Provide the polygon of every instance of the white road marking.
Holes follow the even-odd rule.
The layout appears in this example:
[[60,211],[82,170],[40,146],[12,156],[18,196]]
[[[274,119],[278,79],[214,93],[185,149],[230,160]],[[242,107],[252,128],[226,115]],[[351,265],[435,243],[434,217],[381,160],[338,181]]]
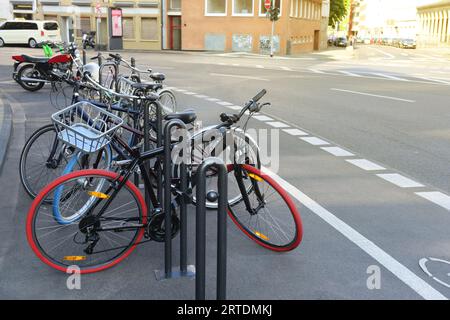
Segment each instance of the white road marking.
[[258,77],[246,76],[239,75],[227,74],[214,73],[210,73],[211,76],[229,77],[244,79],[254,80],[261,81],[270,81],[267,79]]
[[403,188],[412,188],[423,187],[425,186],[413,180],[396,173],[392,173],[394,174],[377,174],[377,176],[400,187]]
[[395,58],[395,56],[389,53],[383,51],[379,49],[373,48],[374,50],[386,56],[391,59]]
[[339,72],[348,76],[359,77],[361,77],[361,75],[346,71],[339,71]]
[[351,159],[346,161],[364,170],[369,171],[378,171],[385,170],[385,168],[368,160],[364,159]]
[[415,103],[417,101],[413,100],[405,99],[394,97],[387,96],[381,95],[372,94],[368,93],[360,92],[349,90],[340,89],[336,88],[332,88],[329,90],[344,92],[353,94],[362,95],[380,98],[393,100],[411,103]]
[[416,192],[417,195],[430,201],[448,210],[450,210],[450,196],[447,195],[441,192]]
[[288,67],[282,67],[280,68],[286,71],[292,71],[292,69]]
[[253,116],[254,119],[261,121],[272,121],[275,120],[267,116],[263,115],[256,115],[258,116]]
[[228,102],[222,101],[218,101],[217,104],[224,106],[230,106],[234,104]]
[[183,94],[190,95],[194,95],[198,94],[194,92],[185,91],[187,92],[183,92]]
[[187,92],[187,90],[181,89],[174,89],[175,91],[182,92]]
[[370,73],[372,74],[376,76],[377,76],[393,80],[402,81],[409,81],[409,80],[402,78],[397,77],[395,76],[382,73]]
[[232,66],[240,66],[240,64],[232,64]]
[[444,84],[450,85],[450,82],[449,81],[445,81],[443,80],[430,78],[420,77],[421,79],[429,81],[436,82]]
[[339,147],[321,147],[321,149],[335,156],[340,157],[347,157],[354,156],[354,154],[346,150]]
[[309,135],[309,134],[299,129],[283,129],[283,131],[291,135],[296,136],[305,136]]
[[266,68],[262,65],[256,65],[256,68],[262,69]]
[[320,70],[314,69],[309,69],[307,70],[314,72],[312,73],[324,74],[326,73]]
[[282,122],[276,121],[274,122],[266,122],[267,124],[276,128],[286,128],[290,126]]
[[195,95],[195,97],[203,99],[209,98],[209,96],[205,95]]
[[383,266],[404,283],[424,299],[431,300],[448,300],[445,296],[431,286],[425,281],[419,277],[370,240],[354,229],[301,191],[283,179],[264,167],[262,171],[271,177],[304,206],[327,223]]
[[300,139],[312,145],[316,146],[325,145],[329,145],[329,142],[326,141],[316,137],[301,137]]
[[233,106],[226,106],[226,107],[231,109],[234,110],[240,110],[244,107],[240,106],[235,106],[231,105]]
[[222,100],[215,98],[209,98],[205,100],[208,100],[206,101],[217,102]]

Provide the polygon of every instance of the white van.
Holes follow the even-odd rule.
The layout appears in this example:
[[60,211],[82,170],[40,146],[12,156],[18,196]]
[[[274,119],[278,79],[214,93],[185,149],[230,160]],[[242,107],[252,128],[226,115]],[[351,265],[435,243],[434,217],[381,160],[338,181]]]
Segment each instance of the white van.
[[10,20],[3,22],[0,26],[0,48],[6,44],[28,44],[31,48],[35,48],[41,41],[53,41],[57,42],[61,41],[60,29],[58,23],[55,21],[37,21],[25,20],[21,21],[15,20]]

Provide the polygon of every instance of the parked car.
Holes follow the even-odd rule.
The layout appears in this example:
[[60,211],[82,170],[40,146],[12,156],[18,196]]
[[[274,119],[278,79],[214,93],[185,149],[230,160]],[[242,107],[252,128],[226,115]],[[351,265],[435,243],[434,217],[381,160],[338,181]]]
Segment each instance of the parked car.
[[400,39],[396,38],[393,38],[391,44],[391,46],[395,47],[399,47],[399,45]]
[[334,44],[335,46],[340,47],[346,47],[347,45],[347,41],[346,37],[339,37],[335,39]]
[[40,42],[48,41],[55,42],[61,41],[60,30],[58,23],[55,21],[34,21],[28,20],[26,21],[10,20],[0,24],[0,48],[6,44],[27,44],[32,48],[37,47]]
[[399,42],[399,47],[402,48],[407,48],[416,49],[416,41],[413,39],[401,39]]

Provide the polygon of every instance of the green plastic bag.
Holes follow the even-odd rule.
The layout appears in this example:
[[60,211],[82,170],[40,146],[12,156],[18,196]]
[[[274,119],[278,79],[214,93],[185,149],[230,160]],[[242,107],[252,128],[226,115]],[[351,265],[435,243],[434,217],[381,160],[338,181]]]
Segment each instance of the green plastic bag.
[[53,55],[53,51],[51,47],[49,45],[45,44],[43,46],[44,53],[46,57],[52,57]]

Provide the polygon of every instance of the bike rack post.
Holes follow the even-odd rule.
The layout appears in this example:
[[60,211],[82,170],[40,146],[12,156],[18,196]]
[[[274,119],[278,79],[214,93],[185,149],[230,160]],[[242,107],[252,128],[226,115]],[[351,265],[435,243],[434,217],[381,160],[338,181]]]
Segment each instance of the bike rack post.
[[[187,232],[186,221],[187,203],[186,199],[187,185],[187,173],[185,164],[180,165],[181,183],[181,189],[180,218],[180,268],[174,268],[172,266],[172,182],[172,172],[173,168],[172,163],[172,139],[171,130],[175,127],[185,130],[187,125],[179,119],[174,119],[164,125],[164,161],[163,165],[164,179],[164,193],[162,207],[164,213],[165,241],[164,271],[160,270],[156,270],[156,276],[158,280],[182,277],[182,276],[193,277],[195,273],[194,266],[187,266]],[[186,143],[184,140],[179,143]]]
[[214,166],[218,171],[218,209],[217,232],[217,285],[216,290],[217,300],[226,300],[226,291],[227,239],[226,235],[227,225],[227,214],[226,212],[228,203],[227,196],[227,171],[223,161],[217,158],[206,158],[197,170],[196,215],[196,284],[195,288],[196,296],[196,300],[206,300],[205,286],[206,278],[205,266],[206,262],[206,198],[217,198],[217,193],[209,191],[206,196],[206,171]]

